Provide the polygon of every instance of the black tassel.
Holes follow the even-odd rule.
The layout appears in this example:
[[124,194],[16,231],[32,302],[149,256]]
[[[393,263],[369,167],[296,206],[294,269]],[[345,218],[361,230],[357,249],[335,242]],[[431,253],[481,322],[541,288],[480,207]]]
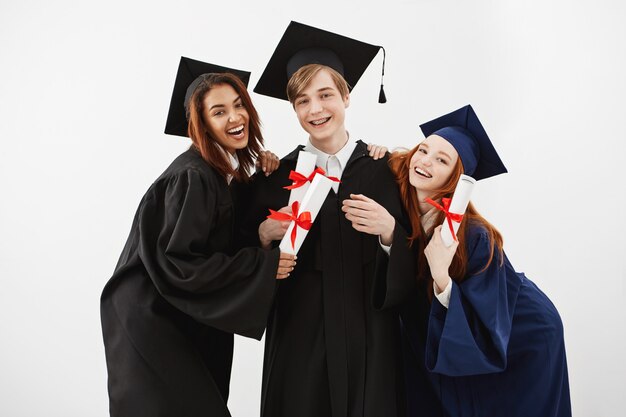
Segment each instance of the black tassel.
[[383,86],[381,83],[380,89],[378,102],[381,104],[383,104],[387,102],[386,96],[384,90]]
[[384,47],[380,46],[383,51],[383,61],[382,65],[381,84],[378,101],[381,105],[382,104],[386,103],[387,101],[383,86],[384,85],[383,81],[384,75],[384,68],[385,64],[386,54]]

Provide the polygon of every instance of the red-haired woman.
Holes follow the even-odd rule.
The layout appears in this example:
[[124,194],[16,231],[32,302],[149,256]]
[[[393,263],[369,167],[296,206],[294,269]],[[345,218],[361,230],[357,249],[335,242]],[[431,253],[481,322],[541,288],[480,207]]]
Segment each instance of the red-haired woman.
[[[469,204],[457,234],[458,241],[448,248],[442,241],[440,229],[445,220],[445,213],[429,203],[427,198],[442,206],[442,198],[451,198],[461,174],[465,173],[478,180],[502,173],[506,170],[472,108],[467,106],[420,126],[427,139],[408,152],[394,154],[390,159],[412,227],[411,236],[403,236],[394,230],[395,220],[377,203],[361,195],[345,201],[343,209],[355,229],[380,236],[382,240],[392,240],[386,281],[380,284],[374,301],[378,308],[387,308],[401,304],[408,411],[409,416],[477,416],[486,417],[571,416],[568,376],[561,319],[555,307],[544,293],[522,273],[516,273],[503,251],[503,241],[500,233]],[[411,263],[394,254],[395,245],[410,245],[414,250]]]
[[280,254],[278,249],[245,248],[237,250],[233,236],[234,208],[229,184],[246,180],[263,143],[258,117],[245,86],[238,77],[228,73],[208,73],[183,86],[184,108],[182,97],[175,108],[188,116],[188,134],[193,143],[190,149],[179,156],[151,186],[143,198],[135,216],[130,234],[113,276],[104,288],[101,298],[101,316],[106,354],[111,416],[145,417],[166,416],[231,416],[226,406],[228,395],[233,349],[233,333],[261,339],[275,289],[276,279],[286,278],[294,265],[293,255]]

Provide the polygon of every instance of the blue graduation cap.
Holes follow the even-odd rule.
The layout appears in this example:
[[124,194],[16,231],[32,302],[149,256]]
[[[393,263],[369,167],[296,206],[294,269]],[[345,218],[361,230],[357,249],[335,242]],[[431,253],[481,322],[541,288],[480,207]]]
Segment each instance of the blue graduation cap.
[[165,134],[168,134],[187,137],[188,122],[186,112],[191,96],[200,83],[204,80],[207,74],[212,73],[230,73],[239,77],[246,86],[248,85],[250,72],[238,70],[203,62],[185,57],[181,57],[176,78],[169,109],[165,130]]
[[445,139],[456,149],[463,164],[465,174],[479,180],[508,172],[470,104],[457,110],[421,125],[420,128],[426,137],[435,134]]

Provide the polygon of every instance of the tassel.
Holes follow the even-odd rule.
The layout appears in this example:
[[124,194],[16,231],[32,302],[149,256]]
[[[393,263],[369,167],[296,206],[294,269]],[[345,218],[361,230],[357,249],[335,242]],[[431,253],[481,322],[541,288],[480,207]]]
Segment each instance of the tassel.
[[381,83],[378,102],[381,104],[383,104],[387,102],[386,96],[384,90],[384,85],[383,81],[384,75],[384,68],[385,64],[386,54],[384,47],[380,46],[383,51],[383,61],[382,66]]
[[382,83],[381,85],[379,95],[378,103],[383,104],[387,102],[386,96],[384,90]]

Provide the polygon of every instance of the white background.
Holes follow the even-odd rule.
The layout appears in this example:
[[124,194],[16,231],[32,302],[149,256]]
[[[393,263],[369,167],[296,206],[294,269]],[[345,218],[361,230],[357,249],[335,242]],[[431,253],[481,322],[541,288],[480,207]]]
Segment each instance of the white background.
[[[414,145],[421,137],[418,124],[471,102],[511,173],[481,182],[474,199],[478,209],[504,233],[506,250],[517,269],[525,272],[553,299],[564,321],[573,408],[576,416],[622,416],[626,375],[625,294],[626,259],[623,170],[625,164],[626,12],[621,0],[428,0],[364,2],[305,2],[181,1],[175,2],[0,0],[0,280],[0,416],[107,416],[108,404],[104,355],[99,316],[99,297],[123,247],[137,203],[150,184],[189,143],[162,133],[180,55],[252,71],[253,87],[290,19],[384,46],[387,51],[385,86],[389,103],[377,105],[382,54],[377,57],[353,92],[346,124],[352,136],[391,147]],[[262,343],[238,338],[229,404],[234,416],[256,416],[259,408]],[[252,94],[264,124],[268,148],[281,156],[306,139],[288,103]]]

